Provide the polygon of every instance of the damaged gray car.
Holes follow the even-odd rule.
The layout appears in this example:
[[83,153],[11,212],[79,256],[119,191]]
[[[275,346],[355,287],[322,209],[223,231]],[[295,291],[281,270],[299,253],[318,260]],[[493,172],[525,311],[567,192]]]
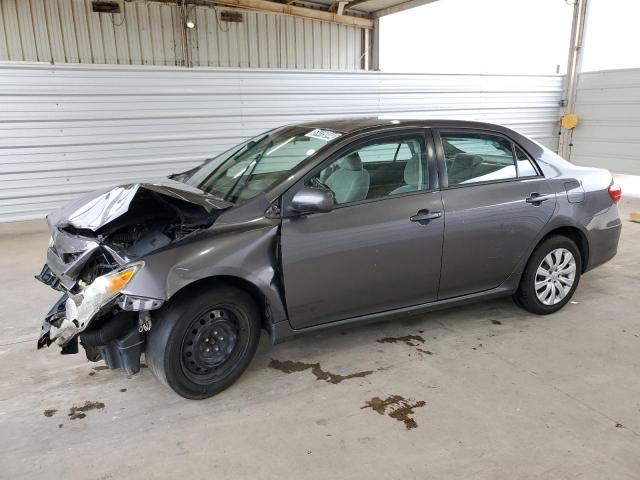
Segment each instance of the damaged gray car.
[[63,294],[44,319],[37,347],[57,344],[64,354],[77,353],[81,344],[88,358],[131,373],[139,371],[142,354],[153,374],[183,397],[198,399],[214,395],[231,385],[249,365],[264,329],[273,343],[314,329],[393,316],[417,314],[481,299],[512,295],[517,305],[538,315],[556,312],[572,298],[581,275],[615,256],[621,227],[616,204],[622,194],[607,170],[574,166],[541,145],[509,129],[490,124],[455,121],[392,121],[367,118],[317,122],[284,127],[266,132],[190,170],[159,181],[118,186],[82,198],[47,216],[51,234],[46,264],[37,278]]

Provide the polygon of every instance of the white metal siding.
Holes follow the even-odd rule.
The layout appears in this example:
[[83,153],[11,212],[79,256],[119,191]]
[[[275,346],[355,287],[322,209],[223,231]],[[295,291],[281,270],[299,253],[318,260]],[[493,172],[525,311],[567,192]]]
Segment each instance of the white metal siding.
[[250,136],[281,124],[340,116],[434,117],[483,120],[510,126],[555,149],[562,78],[550,76],[415,75],[311,71],[193,69],[160,67],[58,67],[39,65],[0,64],[0,222],[39,217],[82,193],[109,185],[139,180],[185,170]]
[[[180,8],[171,4],[128,2],[122,4],[123,14],[100,14],[91,11],[91,0],[0,0],[0,61],[28,61],[32,62],[137,65],[185,65]],[[219,13],[230,8],[189,6],[189,18],[197,26],[193,29],[187,29],[192,65],[213,67],[354,70],[361,70],[362,28],[276,14],[235,10],[243,15],[243,23],[221,22]]]
[[570,158],[572,162],[580,165],[602,167],[614,172],[640,175],[640,69],[627,69],[584,73],[580,74],[577,93],[576,110],[579,120],[578,127],[574,130]]

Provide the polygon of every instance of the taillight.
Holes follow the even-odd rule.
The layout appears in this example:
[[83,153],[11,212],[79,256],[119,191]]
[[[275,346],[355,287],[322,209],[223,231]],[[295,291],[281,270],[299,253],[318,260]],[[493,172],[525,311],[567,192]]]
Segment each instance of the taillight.
[[621,199],[622,193],[621,187],[617,184],[613,183],[609,186],[608,191],[609,195],[613,202],[616,203]]

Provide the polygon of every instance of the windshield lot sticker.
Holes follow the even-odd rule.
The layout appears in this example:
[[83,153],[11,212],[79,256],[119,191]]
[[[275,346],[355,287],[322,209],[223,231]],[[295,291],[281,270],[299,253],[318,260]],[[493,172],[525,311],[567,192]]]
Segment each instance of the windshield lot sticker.
[[334,131],[322,129],[316,129],[304,135],[305,136],[322,140],[327,141],[331,141],[341,136],[342,134]]

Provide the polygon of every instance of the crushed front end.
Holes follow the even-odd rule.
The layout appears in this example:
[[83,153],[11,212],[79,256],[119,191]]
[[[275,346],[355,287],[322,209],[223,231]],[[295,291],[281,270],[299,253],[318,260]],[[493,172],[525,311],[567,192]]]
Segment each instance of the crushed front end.
[[[111,272],[98,276],[90,283],[80,280],[63,294],[45,317],[38,342],[38,349],[55,343],[61,347],[63,354],[78,353],[78,341],[82,344],[88,359],[95,362],[103,358],[110,368],[123,368],[129,373],[134,373],[139,370],[141,354],[143,350],[146,330],[150,329],[150,320],[149,311],[160,307],[164,301],[157,299],[134,299],[120,293],[134,275],[144,266],[144,262],[137,262],[125,267],[116,266]],[[50,267],[46,264],[38,278],[43,279],[53,276]]]
[[146,333],[152,326],[150,312],[162,307],[164,299],[124,294],[125,287],[145,265],[143,257],[210,226],[225,205],[204,196],[156,184],[135,184],[116,188],[87,197],[47,216],[51,234],[46,263],[36,279],[61,292],[61,296],[44,318],[37,345],[39,349],[54,343],[60,347],[63,354],[78,353],[80,342],[89,361],[103,360],[111,368],[123,368],[129,373],[136,373],[140,367],[140,358],[144,348]]

